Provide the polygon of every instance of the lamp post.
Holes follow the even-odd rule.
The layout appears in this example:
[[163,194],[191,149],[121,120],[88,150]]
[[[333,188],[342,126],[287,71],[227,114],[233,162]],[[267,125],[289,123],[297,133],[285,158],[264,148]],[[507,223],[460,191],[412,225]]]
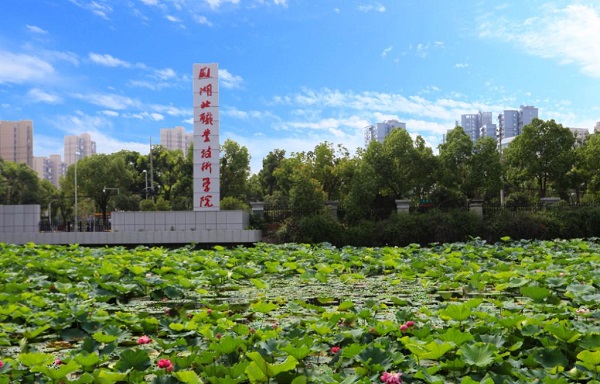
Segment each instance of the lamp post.
[[51,231],[52,231],[52,214],[51,207],[53,202],[58,201],[56,200],[51,200],[48,205],[48,215],[49,223]]
[[77,179],[77,165],[79,158],[80,154],[81,153],[76,151],[75,154],[76,155],[74,173],[74,179],[75,201],[75,205],[74,209],[75,215],[75,221],[74,232],[78,232],[78,191],[77,186],[78,188]]
[[148,173],[146,169],[145,169],[141,172],[145,173],[145,198],[147,201],[148,197]]

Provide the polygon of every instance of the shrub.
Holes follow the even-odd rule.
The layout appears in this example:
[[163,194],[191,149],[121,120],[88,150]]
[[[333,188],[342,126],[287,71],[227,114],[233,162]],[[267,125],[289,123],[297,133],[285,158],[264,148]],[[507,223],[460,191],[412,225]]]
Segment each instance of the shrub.
[[227,196],[220,201],[220,209],[223,210],[239,210],[250,211],[251,207],[241,199],[230,196]]

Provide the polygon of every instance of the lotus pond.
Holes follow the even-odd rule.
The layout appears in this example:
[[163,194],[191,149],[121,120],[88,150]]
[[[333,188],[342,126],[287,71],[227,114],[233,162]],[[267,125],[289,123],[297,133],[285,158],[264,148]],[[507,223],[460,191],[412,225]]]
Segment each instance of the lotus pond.
[[140,247],[86,248],[78,246],[0,245],[0,383],[383,383],[575,383],[600,383],[600,240],[513,241],[507,238],[496,245],[478,241],[422,247],[415,245],[402,248],[336,248],[329,245],[288,244],[284,245],[258,244],[252,248],[175,249]]

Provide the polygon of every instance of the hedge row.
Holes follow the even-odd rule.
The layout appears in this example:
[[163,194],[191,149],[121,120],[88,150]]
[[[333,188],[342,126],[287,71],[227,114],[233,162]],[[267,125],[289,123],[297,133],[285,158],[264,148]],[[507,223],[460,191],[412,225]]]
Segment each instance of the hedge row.
[[458,210],[444,212],[433,210],[425,213],[409,214],[394,214],[389,219],[381,221],[364,221],[352,226],[344,225],[328,214],[321,214],[297,218],[289,218],[278,228],[272,237],[278,242],[321,243],[326,242],[339,246],[349,245],[356,246],[405,246],[412,243],[427,245],[434,243],[461,242],[477,237],[494,243],[503,237],[508,236],[513,239],[530,239],[581,238],[600,237],[600,207],[561,210],[551,210],[534,212],[506,210],[487,215],[483,220],[470,211]]

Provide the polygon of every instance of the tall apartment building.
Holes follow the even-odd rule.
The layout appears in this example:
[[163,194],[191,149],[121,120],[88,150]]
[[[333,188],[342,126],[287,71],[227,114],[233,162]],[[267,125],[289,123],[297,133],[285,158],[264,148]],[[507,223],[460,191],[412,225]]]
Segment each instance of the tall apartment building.
[[27,164],[28,166],[33,168],[33,123],[31,120],[11,121],[0,120],[0,156],[3,160],[8,161]]
[[64,160],[67,167],[75,163],[76,160],[95,154],[96,154],[96,142],[91,140],[91,136],[87,133],[84,133],[79,136],[75,135],[64,136]]
[[184,127],[178,126],[174,128],[164,128],[160,130],[160,145],[170,150],[182,150],[185,157],[186,156],[189,148],[193,141],[193,133],[186,133]]
[[383,143],[384,140],[394,128],[401,128],[406,129],[406,123],[400,122],[396,120],[386,120],[386,121],[365,127],[365,147],[367,147],[370,141],[375,140],[381,143]]
[[37,172],[40,178],[45,179],[49,181],[58,188],[59,186],[60,177],[66,175],[66,166],[64,162],[62,162],[60,155],[55,154],[48,157],[34,157],[34,165],[33,169]]
[[595,124],[594,132],[596,133],[600,133],[600,121]]
[[504,112],[498,116],[498,124],[500,135],[504,138],[518,136],[522,131],[523,127],[531,123],[534,118],[538,118],[538,108],[531,106],[525,106],[521,105],[519,110],[504,110]]
[[467,135],[469,135],[473,142],[474,142],[483,137],[489,137],[496,138],[496,126],[493,122],[493,116],[491,112],[481,112],[481,111],[475,114],[467,114],[461,115],[461,126]]

